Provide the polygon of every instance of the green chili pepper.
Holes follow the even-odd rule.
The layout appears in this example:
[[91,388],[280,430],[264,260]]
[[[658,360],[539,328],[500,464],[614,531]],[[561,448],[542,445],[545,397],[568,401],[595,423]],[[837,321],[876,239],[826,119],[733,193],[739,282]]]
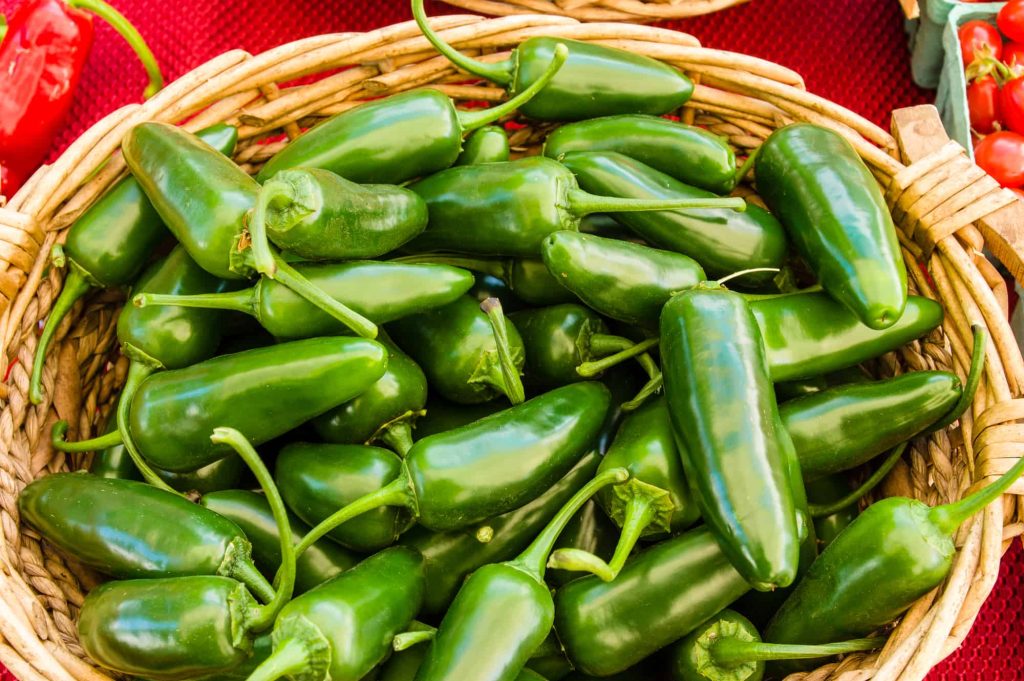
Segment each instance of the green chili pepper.
[[463,149],[453,165],[478,165],[486,163],[509,161],[510,156],[510,148],[507,134],[503,128],[491,125],[477,129],[466,138]]
[[542,245],[543,260],[553,276],[586,304],[603,315],[631,324],[655,326],[663,306],[675,292],[689,288],[704,280],[706,275],[700,265],[688,256],[622,241],[567,231],[559,231],[547,236]]
[[274,627],[272,655],[249,677],[249,681],[270,681],[284,676],[305,681],[359,681],[388,656],[395,635],[405,631],[419,610],[424,591],[422,559],[416,552],[404,547],[393,547],[380,552],[315,589],[293,600],[282,610]]
[[[939,585],[950,571],[955,550],[952,536],[962,523],[994,501],[1019,478],[1024,469],[1024,459],[1020,459],[994,483],[960,501],[932,508],[916,500],[900,497],[882,499],[867,508],[823,551],[773,618],[764,633],[765,640],[775,643],[814,644],[867,635],[892,621],[921,597]],[[796,671],[815,664],[811,663],[778,663],[778,671]]]
[[[378,681],[415,681],[418,672],[427,654],[428,647],[423,645],[418,645],[395,652],[381,668]],[[555,681],[556,677],[546,677],[528,668],[524,668],[514,681],[545,681],[549,678]]]
[[746,208],[746,202],[737,198],[723,198],[698,190],[701,196],[657,196],[637,197],[601,196],[582,190],[570,168],[545,157],[529,157],[520,160],[476,166],[460,166],[441,171],[410,185],[410,189],[420,195],[427,203],[430,216],[426,230],[407,245],[407,250],[415,253],[442,251],[502,256],[539,257],[542,240],[553,232],[561,230],[578,230],[582,217],[590,213],[693,210],[710,209],[722,215]]
[[[820,392],[831,387],[856,383],[869,383],[872,379],[859,366],[853,366],[823,375],[775,383],[776,394],[780,404],[784,401],[791,400]],[[751,302],[756,304],[756,300]]]
[[469,424],[503,410],[507,408],[507,404],[497,401],[493,401],[469,405],[463,405],[451,402],[435,396],[430,396],[425,409],[425,415],[416,421],[414,434],[417,441],[432,435],[449,431]]
[[[562,285],[549,271],[543,261],[535,258],[512,258],[498,259],[476,258],[452,254],[437,253],[412,255],[396,258],[391,262],[422,263],[436,263],[463,268],[495,277],[503,281],[507,286],[507,292],[511,292],[518,300],[534,305],[550,305],[577,301],[576,296]],[[489,297],[505,299],[500,293]]]
[[286,511],[269,474],[256,452],[238,430],[217,427],[210,440],[230,446],[245,460],[266,492],[278,529],[283,560],[280,585],[268,605],[258,606],[244,586],[225,576],[192,576],[107,583],[92,591],[83,603],[78,626],[82,646],[93,660],[114,671],[159,679],[187,679],[237,668],[251,652],[253,636],[270,627],[292,596],[295,578],[295,556]]
[[[786,255],[787,245],[783,226],[767,211],[741,201],[746,210],[741,213],[710,205],[705,208],[631,214],[617,214],[615,218],[653,246],[685,254],[700,263],[709,276],[717,277],[748,269],[781,268]],[[636,160],[615,152],[570,152],[563,157],[562,163],[574,173],[581,188],[599,195],[639,201],[714,200],[715,194],[685,184]],[[745,287],[755,287],[771,280],[774,274],[770,272],[751,272],[736,282]]]
[[[227,280],[246,280],[257,270],[246,229],[249,214],[255,205],[260,191],[260,185],[231,161],[194,136],[174,126],[163,123],[147,122],[133,127],[123,139],[122,151],[127,164],[163,221],[193,259],[206,271]],[[377,334],[375,325],[310,283],[278,255],[270,253],[272,268],[261,262],[260,269],[361,335],[373,338]]]
[[[56,266],[69,265],[62,290],[51,311],[37,345],[29,388],[29,398],[34,405],[42,401],[41,385],[42,371],[47,350],[58,327],[74,304],[92,289],[128,285],[134,280],[158,245],[170,235],[135,178],[127,177],[119,182],[82,214],[69,230],[64,245],[53,253]],[[223,124],[218,124],[197,133],[198,137],[229,157],[237,141],[237,128]]]
[[711,282],[674,296],[666,305],[661,316],[662,357],[667,403],[687,478],[692,484],[703,516],[734,565],[756,590],[767,591],[792,584],[798,564],[799,544],[795,509],[788,468],[787,447],[792,447],[782,425],[768,373],[764,349],[756,321],[744,298]]
[[557,588],[580,576],[577,572],[557,568],[556,556],[565,549],[601,559],[605,558],[610,559],[620,539],[620,529],[611,521],[596,499],[586,503],[567,525],[555,545],[555,550],[548,562],[546,580],[552,587]]
[[602,151],[617,152],[641,162],[684,183],[717,193],[729,193],[737,184],[737,171],[735,154],[725,139],[700,128],[649,115],[619,115],[586,120],[562,126],[551,133],[545,140],[542,154],[558,161],[568,153],[582,151]]
[[[834,539],[842,531],[859,515],[857,504],[851,504],[827,516],[813,519],[819,550],[826,548]],[[805,484],[809,502],[816,504],[829,504],[845,498],[851,491],[848,479],[844,476],[838,475],[830,475]]]
[[304,538],[298,550],[353,518],[385,506],[407,507],[412,518],[428,529],[443,531],[464,528],[520,507],[535,499],[562,477],[582,458],[599,433],[609,408],[610,394],[600,383],[586,382],[562,387],[461,428],[420,440],[411,449],[403,462],[394,457],[399,471],[391,482],[345,506],[320,522]]
[[473,573],[465,582],[444,617],[417,677],[417,681],[443,681],[453,679],[464,681],[512,681],[522,671],[530,657],[549,634],[555,618],[553,596],[544,581],[545,565],[558,535],[583,504],[604,487],[625,482],[630,476],[625,469],[617,468],[600,473],[576,493],[548,524],[524,552],[511,562],[485,565]]
[[951,410],[962,394],[960,379],[953,373],[937,371],[918,371],[877,382],[834,387],[784,403],[779,409],[780,416],[796,447],[804,477],[808,480],[859,466],[892,447],[921,433]]
[[500,303],[495,299],[489,299],[478,305],[471,297],[463,296],[451,304],[391,322],[389,329],[395,343],[409,354],[423,370],[431,387],[447,400],[468,404],[489,401],[504,393],[513,404],[523,402],[524,393],[520,376],[525,357],[522,340],[516,327],[504,317]]
[[906,271],[891,214],[877,181],[849,142],[839,134],[827,128],[809,124],[793,124],[776,130],[759,149],[755,166],[758,192],[785,227],[797,250],[813,269],[825,291],[851,310],[862,323],[873,329],[883,329],[895,324],[903,312],[907,297]]
[[250,557],[250,545],[241,530],[233,523],[176,495],[136,481],[100,478],[82,473],[43,476],[25,487],[17,501],[22,518],[35,528],[51,543],[80,562],[112,576],[124,578],[194,575],[221,575],[240,579],[262,600],[269,600],[274,592],[256,569]]
[[761,681],[764,675],[765,661],[822,657],[880,648],[886,642],[884,637],[851,640],[814,646],[804,645],[784,645],[763,643],[755,626],[739,613],[726,609],[691,633],[672,650],[672,677],[674,681]]
[[596,576],[581,577],[558,589],[555,595],[556,631],[570,661],[583,673],[602,677],[624,671],[656,651],[681,638],[745,593],[751,587],[731,565],[715,539],[706,528],[701,527],[648,548],[627,563],[614,581],[604,582]]
[[500,62],[482,62],[462,55],[441,39],[430,27],[421,0],[413,0],[412,6],[414,17],[424,35],[437,50],[461,70],[499,84],[513,94],[534,86],[559,46],[569,47],[569,56],[564,66],[535,98],[519,106],[521,114],[540,121],[570,121],[617,114],[640,113],[660,115],[681,107],[693,94],[693,83],[685,75],[662,62],[626,51],[578,41],[542,36],[528,38],[516,47],[509,58]]
[[499,105],[478,111],[459,111],[447,95],[431,89],[413,90],[366,103],[328,119],[293,141],[269,160],[257,176],[258,181],[265,182],[283,170],[300,167],[326,169],[353,182],[398,184],[448,168],[456,162],[462,150],[462,140],[465,133],[482,128],[515,111],[539,93],[562,67],[569,53],[563,48],[549,52],[533,83]]

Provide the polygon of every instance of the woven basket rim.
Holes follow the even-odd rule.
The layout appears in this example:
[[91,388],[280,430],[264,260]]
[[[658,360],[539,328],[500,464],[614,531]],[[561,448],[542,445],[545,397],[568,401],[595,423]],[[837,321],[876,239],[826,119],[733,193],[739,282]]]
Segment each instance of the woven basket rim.
[[[265,141],[282,132],[293,139],[314,118],[351,108],[360,100],[430,84],[460,100],[498,101],[504,93],[489,85],[473,85],[433,51],[411,21],[368,32],[315,36],[280,46],[254,57],[241,50],[226,52],[186,74],[145,104],[125,106],[102,120],[75,141],[55,163],[37,172],[0,213],[0,347],[12,359],[11,386],[0,411],[1,514],[4,518],[4,550],[0,552],[0,661],[22,679],[108,678],[76,657],[72,614],[82,596],[68,562],[42,549],[32,530],[18,526],[15,498],[24,483],[69,463],[48,449],[48,427],[58,416],[72,419],[85,438],[123,378],[123,369],[100,372],[113,339],[112,308],[104,299],[83,306],[62,325],[43,375],[47,401],[35,408],[25,399],[37,323],[47,315],[61,284],[61,272],[47,265],[49,251],[82,211],[125,171],[117,152],[124,132],[143,119],[182,123],[191,131],[222,121],[238,124],[242,142],[234,158],[251,172],[285,142]],[[518,15],[495,19],[458,15],[433,19],[432,25],[459,49],[502,56],[508,48],[533,35],[550,34],[620,47],[663,60],[689,73],[697,85],[682,117],[726,136],[741,150],[751,148],[775,127],[800,119],[828,126],[847,138],[880,180],[898,223],[906,257],[928,262],[935,286],[915,267],[909,267],[910,278],[922,294],[940,298],[948,312],[941,344],[922,344],[899,360],[953,369],[962,375],[969,361],[970,322],[983,322],[990,332],[988,369],[982,390],[959,430],[940,433],[907,467],[912,492],[927,499],[958,498],[973,484],[1004,472],[1018,457],[1023,435],[1012,427],[1024,414],[1024,361],[1006,322],[999,285],[978,255],[986,242],[984,220],[1007,207],[1007,193],[980,177],[955,143],[917,155],[904,148],[909,165],[896,158],[900,147],[892,135],[860,116],[805,90],[798,73],[761,59],[702,47],[692,36],[664,29],[625,24],[581,23],[565,17]],[[960,644],[993,585],[1005,540],[1021,530],[1012,496],[1006,514],[994,505],[961,530],[955,567],[945,585],[916,604],[902,619],[881,655],[853,655],[816,671],[812,678],[917,679]],[[514,136],[514,145],[530,146],[537,131],[528,128]],[[279,86],[322,71],[331,74],[310,84]],[[1011,491],[1024,494],[1024,482]]]
[[613,21],[646,22],[690,18],[720,11],[752,0],[444,0],[448,4],[485,15],[500,16],[537,13],[569,17],[582,21],[595,22]]

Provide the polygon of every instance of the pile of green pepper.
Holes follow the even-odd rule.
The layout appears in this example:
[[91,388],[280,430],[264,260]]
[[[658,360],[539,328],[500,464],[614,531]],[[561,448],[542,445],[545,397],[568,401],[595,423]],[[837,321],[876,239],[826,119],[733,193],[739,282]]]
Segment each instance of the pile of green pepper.
[[[90,471],[47,476],[26,487],[18,500],[22,519],[62,552],[113,578],[87,595],[78,625],[83,648],[99,666],[143,679],[526,681],[594,678],[759,681],[841,654],[880,648],[888,625],[950,572],[955,528],[1003,492],[1024,469],[1020,461],[999,481],[962,501],[934,509],[904,498],[882,500],[858,515],[858,502],[898,459],[910,440],[953,423],[971,402],[983,369],[985,334],[978,330],[968,379],[935,370],[870,382],[859,366],[937,329],[944,313],[932,299],[909,295],[896,233],[879,188],[851,146],[833,130],[806,124],[783,126],[740,164],[724,139],[665,117],[688,101],[694,86],[683,74],[661,63],[613,48],[548,37],[530,37],[504,62],[479,62],[456,52],[430,29],[420,0],[412,8],[426,38],[461,69],[507,87],[511,100],[485,111],[463,112],[436,90],[417,90],[370,102],[324,121],[286,146],[253,179],[230,160],[237,132],[223,125],[192,135],[170,125],[146,122],[130,130],[122,147],[131,174],[78,219],[54,260],[70,273],[38,346],[30,396],[40,402],[47,344],[73,303],[95,287],[130,286],[117,334],[132,369],[104,436],[69,442],[66,422],[55,425],[52,445],[63,451],[96,452]],[[501,119],[516,111],[532,121],[557,123],[539,156],[513,160]],[[767,209],[728,195],[752,168]],[[887,451],[884,465],[855,489],[846,476]],[[810,273],[801,291],[789,287],[795,271]]]

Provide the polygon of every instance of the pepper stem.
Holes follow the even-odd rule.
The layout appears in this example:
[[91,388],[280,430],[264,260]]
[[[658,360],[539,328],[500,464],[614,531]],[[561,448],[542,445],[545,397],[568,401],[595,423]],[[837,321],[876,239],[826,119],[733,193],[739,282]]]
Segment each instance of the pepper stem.
[[431,627],[429,630],[403,632],[395,636],[392,643],[393,650],[398,653],[421,643],[433,640],[436,635],[436,628]]
[[652,338],[634,344],[630,347],[621,351],[598,360],[581,363],[576,370],[579,375],[585,377],[593,377],[612,367],[626,360],[645,353],[659,343],[659,338]]
[[886,477],[904,453],[908,443],[904,442],[894,448],[880,467],[856,489],[844,497],[828,504],[808,504],[808,511],[813,518],[827,517],[857,502]]
[[588,348],[591,355],[601,357],[626,350],[634,346],[635,342],[625,337],[608,334],[595,333],[590,336],[588,343]]
[[247,681],[273,681],[282,677],[305,672],[310,662],[310,653],[306,646],[299,640],[294,638],[286,638],[283,644],[276,646],[272,654],[257,667],[249,676]]
[[525,401],[525,391],[509,345],[506,321],[500,301],[496,298],[487,298],[480,305],[482,311],[486,314],[491,326],[495,341],[502,378],[502,389],[513,405],[519,404]]
[[762,147],[758,146],[756,149],[749,153],[747,158],[734,175],[732,182],[732,188],[735,188],[739,184],[747,177],[754,165]]
[[127,453],[145,481],[150,485],[179,496],[186,496],[171,487],[158,476],[152,469],[139,451],[131,435],[128,425],[128,415],[132,399],[137,391],[140,384],[153,373],[155,367],[133,359],[130,363],[124,387],[118,399],[116,415],[117,430]]
[[800,645],[780,644],[738,640],[734,638],[722,638],[713,643],[708,650],[715,663],[724,667],[735,666],[752,662],[797,659],[811,659],[861,651],[873,650],[883,646],[886,639],[882,637],[856,639],[835,643],[816,645]]
[[960,418],[966,410],[973,402],[982,377],[986,358],[987,331],[983,325],[976,324],[972,325],[974,337],[972,352],[972,359],[967,378],[959,400],[951,409],[948,414],[941,418],[929,428],[928,433],[936,432],[945,428]]
[[271,278],[275,277],[277,268],[270,245],[266,229],[266,223],[267,213],[272,204],[276,204],[280,207],[294,202],[294,189],[291,183],[279,180],[270,179],[264,184],[259,193],[247,225],[251,241],[251,250],[254,269]]
[[435,33],[430,26],[425,12],[423,0],[413,0],[412,9],[415,20],[424,36],[439,52],[460,69],[506,87],[511,84],[513,79],[514,63],[511,59],[496,63],[486,63],[462,55]]
[[124,15],[102,0],[66,0],[68,6],[81,9],[87,10],[100,17],[122,36],[136,54],[146,71],[149,78],[149,84],[144,91],[143,96],[147,99],[153,96],[163,88],[164,80],[156,59],[151,50],[137,29],[128,20]]
[[662,389],[663,385],[663,375],[659,370],[638,392],[634,398],[622,404],[621,409],[625,412],[630,412],[638,409],[652,396]]
[[564,44],[558,44],[555,48],[552,59],[539,78],[514,96],[498,105],[477,111],[458,111],[459,121],[464,133],[486,126],[511,113],[530,100],[545,87],[547,86],[565,62],[570,51]]
[[259,455],[244,435],[236,429],[228,427],[219,427],[214,429],[210,439],[213,443],[230,445],[251,470],[263,491],[270,506],[278,531],[281,555],[280,581],[273,599],[265,605],[255,609],[256,614],[249,622],[250,631],[259,633],[272,625],[281,609],[292,597],[294,591],[296,572],[296,563],[295,548],[286,508],[272,477]]
[[175,306],[191,308],[217,309],[234,311],[256,316],[256,286],[236,291],[217,293],[185,295],[142,293],[136,295],[131,299],[134,305],[141,308],[149,306]]
[[403,256],[391,259],[390,262],[398,262],[414,264],[434,264],[447,265],[485,274],[504,280],[508,278],[507,260],[464,257],[456,254],[414,254],[416,255]]
[[400,456],[404,458],[413,445],[412,428],[408,420],[400,420],[390,424],[383,429],[378,437],[381,442],[394,451]]
[[29,388],[29,398],[32,404],[40,404],[43,398],[41,382],[43,370],[48,349],[56,332],[62,321],[76,302],[89,292],[92,286],[81,271],[72,266],[67,275],[62,290],[51,311],[38,342],[33,362]]
[[1005,473],[994,483],[957,502],[932,508],[928,511],[930,521],[946,534],[951,535],[957,530],[962,523],[1000,497],[1024,472],[1024,458],[1021,458]]
[[506,563],[531,575],[539,582],[543,582],[546,564],[556,541],[566,525],[585,503],[602,488],[615,484],[620,484],[630,479],[630,474],[627,469],[620,467],[601,472],[579,490],[559,511],[527,548],[515,560]]
[[577,188],[568,189],[566,197],[568,212],[580,217],[595,213],[640,212],[649,211],[703,209],[715,208],[722,209],[733,209],[741,212],[745,211],[746,203],[742,198],[732,197],[661,199],[636,199],[595,195]]
[[732,273],[714,282],[717,286],[721,286],[730,281],[749,274],[763,272],[779,272],[780,268],[751,268]]
[[0,14],[0,42],[2,42],[7,33],[8,27],[5,15]]
[[122,434],[116,430],[101,436],[88,440],[73,442],[66,442],[64,438],[69,428],[67,420],[60,420],[55,423],[51,430],[51,446],[58,451],[73,453],[98,451],[122,444]]

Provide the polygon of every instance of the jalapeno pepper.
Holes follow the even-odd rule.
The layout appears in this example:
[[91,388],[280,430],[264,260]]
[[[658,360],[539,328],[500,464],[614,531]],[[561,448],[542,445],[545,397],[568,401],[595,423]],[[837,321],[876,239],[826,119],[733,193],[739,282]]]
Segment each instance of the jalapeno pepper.
[[432,435],[449,431],[477,421],[507,408],[507,404],[497,401],[493,401],[469,405],[463,405],[451,402],[432,395],[428,400],[425,410],[426,414],[416,421],[414,434],[417,441]]
[[578,41],[542,36],[528,38],[516,47],[509,58],[500,62],[486,63],[462,55],[441,39],[429,26],[422,0],[412,0],[413,14],[422,32],[438,51],[460,69],[503,86],[512,94],[523,91],[538,83],[544,68],[560,45],[569,47],[569,56],[562,68],[533,99],[519,106],[520,112],[527,117],[543,121],[567,121],[626,113],[665,114],[683,105],[693,94],[693,84],[685,75],[659,61],[626,51]]
[[[92,289],[128,285],[135,279],[156,247],[170,235],[136,180],[129,176],[118,183],[86,210],[70,228],[62,248],[54,251],[54,262],[59,266],[67,264],[68,270],[60,295],[52,308],[38,342],[33,364],[28,397],[35,405],[42,401],[41,382],[42,372],[47,350],[58,327],[76,302]],[[231,155],[237,140],[237,129],[231,126],[219,124],[198,132],[197,136],[225,155]]]
[[[710,209],[725,213],[744,209],[747,205],[742,199],[718,197],[706,192],[699,196],[674,195],[636,197],[600,196],[581,189],[572,171],[559,163],[543,157],[531,157],[509,162],[448,168],[410,185],[410,189],[420,195],[428,204],[429,218],[426,230],[407,245],[407,251],[416,252],[445,251],[485,255],[539,257],[542,240],[553,232],[566,229],[578,230],[582,217],[590,213],[616,213]],[[735,248],[730,242],[722,248]]]
[[[489,259],[439,253],[404,256],[397,258],[392,261],[411,263],[435,263],[464,268],[498,278],[507,285],[507,290],[519,300],[534,305],[551,305],[561,303],[575,302],[578,298],[555,278],[541,260],[534,258]],[[496,297],[506,302],[501,292],[488,297]]]
[[615,580],[607,583],[592,575],[575,580],[555,592],[555,630],[570,660],[582,673],[603,677],[623,671],[684,636],[745,593],[750,587],[730,563],[714,538],[706,528],[700,527],[646,549],[626,564]]
[[510,149],[508,137],[504,129],[493,125],[489,125],[477,129],[466,138],[463,149],[456,160],[454,165],[479,165],[484,163],[501,162],[508,161],[510,157]]
[[423,370],[431,387],[448,400],[468,404],[490,401],[503,393],[514,404],[524,401],[524,393],[520,377],[525,357],[522,340],[515,326],[505,318],[498,300],[490,298],[479,305],[470,297],[464,295],[451,304],[392,322],[389,328],[394,342],[409,354]]
[[[783,227],[771,214],[757,206],[744,204],[746,210],[742,213],[712,206],[684,210],[615,215],[616,219],[653,246],[681,253],[698,261],[710,277],[718,277],[749,269],[780,268],[786,255],[787,243]],[[581,189],[603,196],[655,201],[713,200],[715,195],[705,190],[689,186],[664,173],[617,152],[572,152],[564,155],[562,163],[574,173]],[[752,272],[737,280],[738,286],[757,287],[775,276],[769,272]]]
[[664,305],[674,292],[690,288],[706,278],[704,271],[696,261],[682,254],[650,248],[642,245],[569,231],[559,231],[551,234],[543,241],[541,250],[544,262],[553,276],[589,306],[603,315],[632,324],[655,326]]
[[590,119],[562,126],[549,134],[544,143],[543,155],[559,161],[567,153],[579,151],[607,151],[620,153],[673,177],[683,183],[721,194],[731,192],[737,181],[736,156],[726,140],[701,128],[672,121],[658,116],[640,115],[620,115]]
[[776,130],[759,149],[755,166],[758,192],[772,211],[783,223],[796,249],[813,269],[825,291],[851,310],[862,323],[873,329],[884,329],[897,322],[903,312],[907,297],[906,272],[892,218],[877,181],[849,142],[833,130],[810,124],[792,124]]
[[767,591],[792,584],[798,564],[799,542],[786,447],[792,447],[784,431],[767,371],[766,357],[756,321],[744,298],[715,284],[704,284],[674,296],[664,307],[661,318],[662,359],[667,403],[686,475],[694,487],[696,499],[706,522],[739,572],[759,591]]
[[[820,550],[824,550],[859,514],[857,504],[850,504],[832,514],[814,519],[815,532]],[[831,475],[807,483],[806,488],[809,502],[821,505],[839,501],[847,496],[851,490],[849,482],[845,476],[837,475]]]
[[418,681],[442,681],[453,679],[468,681],[513,681],[523,669],[530,657],[549,634],[555,617],[553,596],[544,581],[545,565],[557,537],[582,505],[602,488],[626,481],[630,476],[625,469],[617,468],[600,473],[576,493],[548,524],[524,552],[511,562],[484,565],[466,580],[443,619],[417,677]]
[[568,56],[566,48],[549,52],[533,83],[505,102],[481,111],[459,111],[447,95],[431,89],[413,90],[366,103],[328,119],[290,143],[267,162],[256,178],[262,183],[284,170],[299,167],[326,169],[354,182],[398,184],[448,168],[456,162],[462,149],[462,139],[466,133],[484,127],[515,111],[539,93],[562,66]]
[[[1014,464],[999,480],[960,501],[932,508],[916,500],[902,497],[890,497],[872,504],[859,516],[822,552],[773,618],[764,633],[764,640],[775,643],[814,644],[867,635],[893,620],[921,597],[939,585],[950,571],[955,550],[952,536],[962,523],[994,501],[1019,478],[1024,469],[1024,458]],[[777,671],[795,671],[815,664],[811,663],[776,663]]]

